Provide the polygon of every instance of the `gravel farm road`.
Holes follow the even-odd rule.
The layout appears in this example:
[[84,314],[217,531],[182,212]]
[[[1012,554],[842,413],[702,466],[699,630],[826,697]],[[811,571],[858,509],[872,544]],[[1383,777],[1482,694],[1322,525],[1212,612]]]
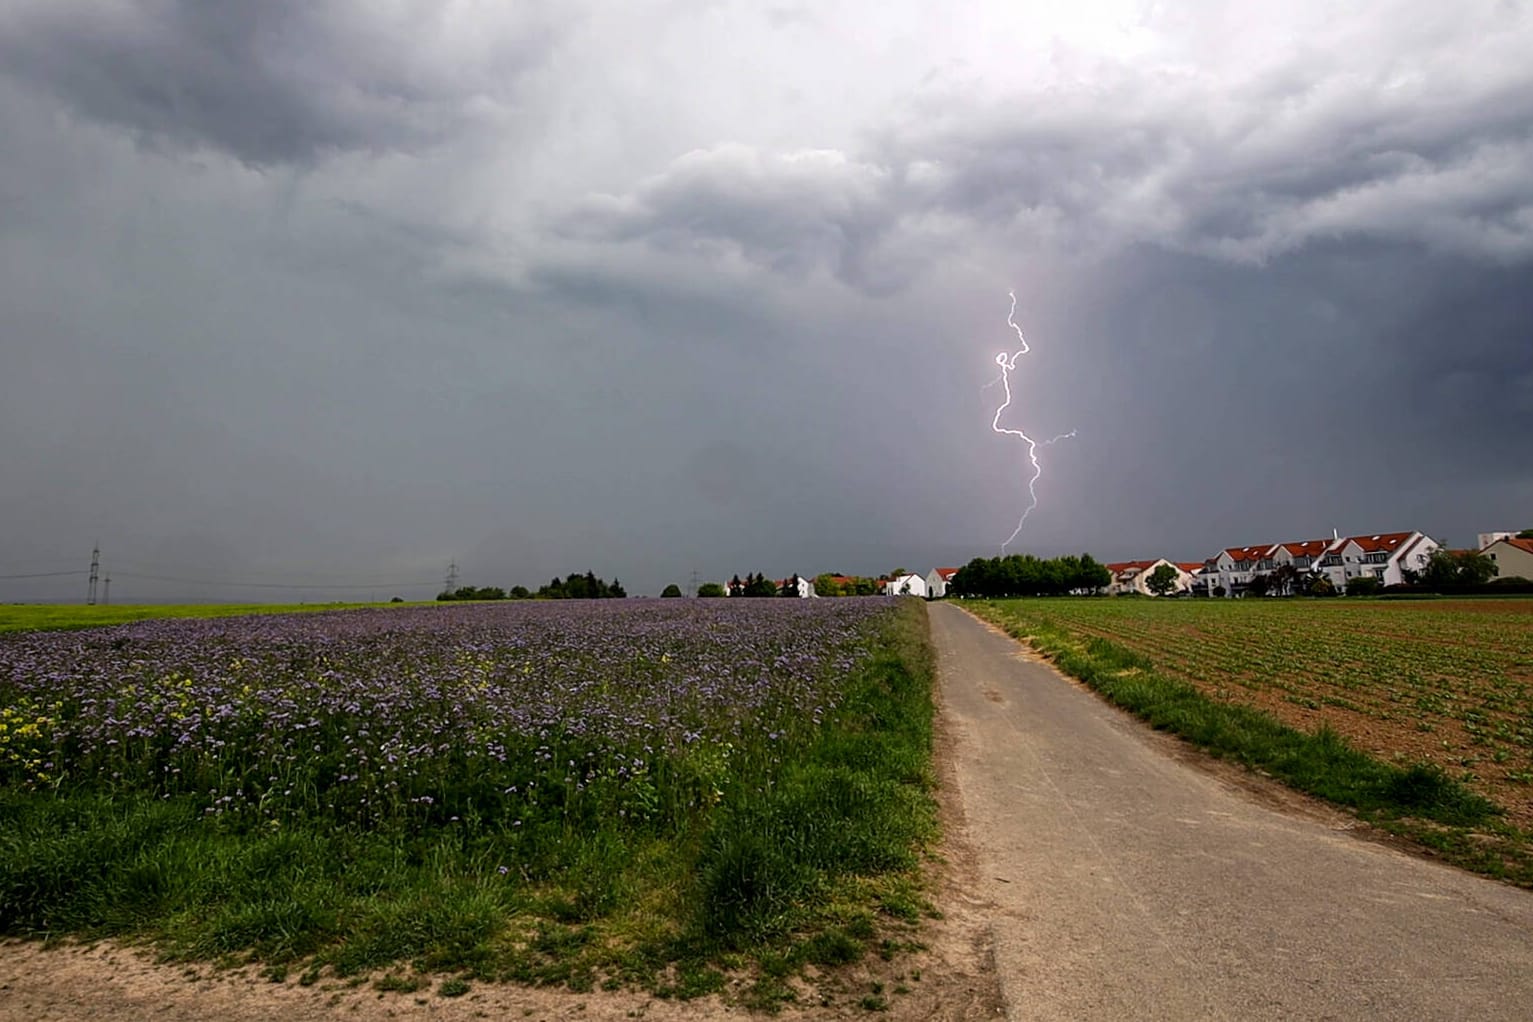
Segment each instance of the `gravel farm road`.
[[1025,647],[953,605],[931,604],[931,623],[959,796],[977,871],[975,892],[990,902],[995,960],[1008,1017],[1016,1019],[1525,1019],[1533,1017],[1533,894],[1405,854],[1347,832],[1350,820],[1294,797],[1262,795],[1231,768],[1196,766],[1177,741],[1150,731],[1042,662]]

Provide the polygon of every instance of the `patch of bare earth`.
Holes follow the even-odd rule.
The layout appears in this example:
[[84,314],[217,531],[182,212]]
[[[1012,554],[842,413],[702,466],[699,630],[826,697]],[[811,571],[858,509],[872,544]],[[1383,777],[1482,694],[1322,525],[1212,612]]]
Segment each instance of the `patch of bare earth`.
[[[223,1022],[354,1020],[594,1020],[746,1019],[764,1017],[740,1006],[749,981],[738,977],[723,994],[687,1001],[666,1000],[636,991],[576,993],[567,989],[475,983],[461,996],[445,997],[438,991],[446,976],[436,976],[418,992],[379,992],[369,979],[349,982],[325,975],[309,987],[298,984],[296,968],[283,983],[272,982],[254,968],[218,970],[211,965],[159,964],[152,950],[110,942],[45,947],[38,942],[0,941],[0,1022],[148,1022],[189,1022],[213,1019]],[[898,1019],[952,1021],[1000,1017],[1004,1013],[994,963],[988,901],[975,892],[975,861],[952,770],[951,739],[939,722],[936,752],[945,840],[927,868],[938,917],[925,920],[916,938],[925,947],[885,960],[871,951],[862,962],[842,968],[809,971],[807,978],[791,981],[797,996],[774,1017],[786,1020]]]

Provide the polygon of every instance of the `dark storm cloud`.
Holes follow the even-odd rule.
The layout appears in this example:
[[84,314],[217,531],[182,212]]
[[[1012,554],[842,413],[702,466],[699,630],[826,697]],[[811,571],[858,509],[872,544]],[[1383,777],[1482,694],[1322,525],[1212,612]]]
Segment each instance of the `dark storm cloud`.
[[1076,94],[1041,94],[983,107],[944,100],[921,105],[856,151],[772,154],[734,146],[690,153],[628,193],[590,199],[571,221],[579,233],[673,249],[690,246],[732,247],[757,265],[794,274],[822,265],[850,284],[861,284],[880,253],[930,229],[933,218],[950,217],[1078,249],[1102,250],[1143,242],[1233,261],[1258,263],[1330,238],[1386,239],[1506,263],[1533,255],[1533,70],[1515,67],[1445,85],[1429,78],[1402,84],[1318,67],[1307,76],[1275,75],[1226,93],[1204,85],[1116,76]]
[[[1358,13],[1335,39],[1329,10],[1310,14],[1325,31],[1257,37],[1252,71],[1194,33],[1074,71],[1040,48],[1018,62],[993,22],[1044,7],[997,3],[927,40],[916,7],[780,9],[676,0],[583,13],[495,4],[205,3],[134,0],[82,7],[28,0],[0,18],[0,355],[0,567],[55,556],[74,567],[99,538],[109,560],[148,575],[410,580],[438,581],[453,558],[467,583],[513,585],[589,568],[641,591],[736,572],[880,571],[995,552],[1026,499],[1023,454],[992,432],[994,353],[1008,343],[1006,287],[1034,346],[1017,380],[1016,426],[1079,437],[1050,448],[1024,550],[1200,558],[1223,544],[1374,529],[1427,528],[1457,540],[1516,520],[1533,496],[1522,450],[1533,431],[1533,310],[1525,283],[1533,256],[1533,73],[1525,60],[1526,17],[1498,36],[1485,13],[1439,40]],[[944,85],[947,62],[971,65],[973,87]],[[1228,20],[1245,40],[1248,9],[1237,4]]]
[[25,3],[0,20],[0,71],[56,95],[86,117],[127,128],[149,142],[221,149],[253,165],[309,161],[328,152],[414,150],[441,140],[508,95],[522,73],[545,57],[556,33],[534,5],[518,15],[517,23],[480,38],[455,38],[446,9],[398,8],[388,11],[359,0],[134,0],[120,5]]
[[592,197],[564,221],[561,228],[571,237],[613,241],[642,241],[665,251],[706,255],[737,253],[752,264],[799,279],[825,268],[842,280],[877,291],[889,286],[889,268],[879,263],[879,248],[896,222],[888,170],[869,164],[851,162],[835,151],[808,151],[785,154],[765,153],[742,144],[684,154],[661,175],[644,182],[630,195]]

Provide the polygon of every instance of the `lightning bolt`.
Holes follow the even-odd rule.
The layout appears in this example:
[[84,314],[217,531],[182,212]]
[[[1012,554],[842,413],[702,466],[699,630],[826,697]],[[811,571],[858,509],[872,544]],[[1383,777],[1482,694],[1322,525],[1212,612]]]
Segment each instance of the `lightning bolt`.
[[1027,446],[1027,456],[1033,470],[1027,484],[1030,499],[1011,535],[1001,545],[1002,556],[1020,532],[1027,519],[1038,504],[1036,485],[1043,471],[1037,454],[1038,448],[1049,446],[1061,440],[1076,437],[1074,429],[1045,441],[1036,441],[1021,430],[1001,427],[1000,422],[1003,414],[1012,402],[1010,374],[1016,370],[1016,359],[1030,351],[1020,326],[1015,322],[1016,298],[1014,290],[1008,290],[1011,306],[1006,321],[1018,338],[1020,349],[1014,353],[1001,352],[994,358],[1001,371],[1001,377],[986,384],[987,388],[997,382],[1003,383],[1006,398],[996,411],[992,424],[993,431],[998,434],[1019,437]]

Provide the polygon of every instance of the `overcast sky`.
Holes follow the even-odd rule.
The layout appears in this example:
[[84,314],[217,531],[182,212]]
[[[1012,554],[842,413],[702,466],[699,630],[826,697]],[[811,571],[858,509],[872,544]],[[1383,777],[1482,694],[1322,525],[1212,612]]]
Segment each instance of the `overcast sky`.
[[[1193,560],[1230,545],[1417,528],[1458,546],[1491,529],[1533,526],[1533,13],[1524,2],[988,3],[470,2],[271,0],[0,0],[0,575],[83,570],[99,541],[114,600],[430,596],[454,559],[466,584],[533,585],[587,567],[638,592],[751,571],[876,573],[996,554],[1027,504],[1025,450],[994,432],[996,353],[1017,347],[1005,320],[1011,288],[1026,341],[1003,426],[1070,439],[1040,451],[1039,503],[1010,550]],[[0,580],[0,600],[82,597],[84,577]],[[262,590],[233,582],[372,587]]]

